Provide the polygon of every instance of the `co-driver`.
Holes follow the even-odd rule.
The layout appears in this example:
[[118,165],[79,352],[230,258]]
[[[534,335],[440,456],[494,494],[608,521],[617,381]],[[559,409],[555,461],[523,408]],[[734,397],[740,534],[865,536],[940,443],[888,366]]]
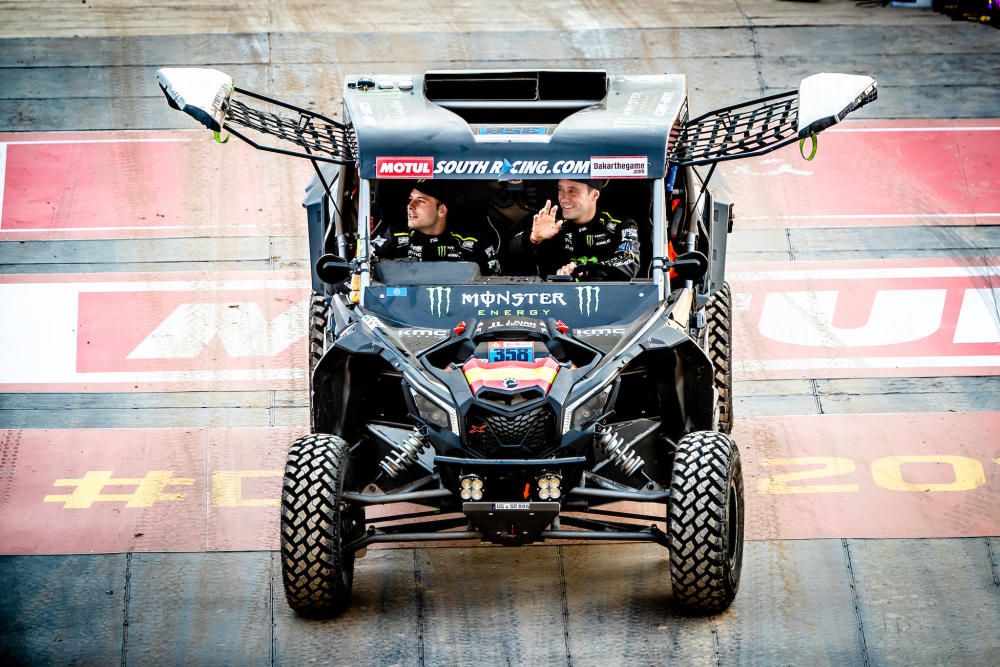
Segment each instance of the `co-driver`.
[[374,238],[372,242],[376,256],[386,259],[399,259],[406,258],[419,261],[472,261],[478,264],[483,275],[498,274],[499,266],[496,257],[496,249],[471,236],[464,236],[448,231],[449,202],[454,194],[444,183],[428,180],[418,181],[410,193],[407,208],[407,221],[408,231],[396,232]]

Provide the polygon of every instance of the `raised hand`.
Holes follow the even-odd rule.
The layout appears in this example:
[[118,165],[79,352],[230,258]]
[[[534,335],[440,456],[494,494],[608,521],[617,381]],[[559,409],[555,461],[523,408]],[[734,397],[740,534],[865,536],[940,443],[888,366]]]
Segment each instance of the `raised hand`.
[[545,206],[533,217],[532,230],[530,236],[530,241],[536,244],[553,237],[559,232],[563,223],[561,220],[557,221],[556,216],[558,209],[558,205],[552,205],[551,200],[546,200]]

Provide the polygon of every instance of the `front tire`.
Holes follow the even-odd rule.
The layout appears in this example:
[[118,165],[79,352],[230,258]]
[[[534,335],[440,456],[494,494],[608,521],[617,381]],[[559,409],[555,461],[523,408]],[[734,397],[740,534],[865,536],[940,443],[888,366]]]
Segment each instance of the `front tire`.
[[342,546],[364,532],[364,510],[349,507],[341,501],[343,492],[350,489],[351,474],[348,444],[339,437],[323,434],[312,434],[300,438],[293,443],[288,453],[283,484],[281,507],[281,557],[283,582],[288,605],[303,616],[328,616],[344,611],[351,603],[355,555],[343,553]]
[[699,614],[714,614],[725,610],[733,602],[739,586],[742,562],[744,529],[743,484],[739,450],[728,436],[713,431],[690,433],[678,442],[674,458],[668,513],[668,533],[673,597],[675,605],[687,612]]

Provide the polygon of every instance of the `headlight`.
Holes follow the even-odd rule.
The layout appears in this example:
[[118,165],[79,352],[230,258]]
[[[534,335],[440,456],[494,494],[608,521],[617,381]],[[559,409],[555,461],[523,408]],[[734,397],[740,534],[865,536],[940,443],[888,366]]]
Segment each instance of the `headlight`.
[[419,393],[411,386],[410,391],[418,414],[421,418],[429,423],[444,429],[448,429],[459,435],[457,411],[452,407],[445,405],[438,399]]
[[579,400],[569,406],[564,415],[562,429],[563,433],[573,429],[581,429],[606,411],[614,385],[613,381],[587,398]]

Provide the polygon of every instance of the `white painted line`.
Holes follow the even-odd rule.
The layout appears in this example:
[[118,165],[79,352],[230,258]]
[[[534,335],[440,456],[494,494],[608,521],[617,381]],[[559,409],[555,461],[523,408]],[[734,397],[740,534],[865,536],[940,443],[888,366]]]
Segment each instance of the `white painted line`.
[[1000,265],[984,266],[903,267],[893,268],[853,269],[848,268],[838,269],[801,269],[754,271],[735,271],[730,273],[729,279],[735,281],[761,281],[765,280],[780,281],[833,280],[883,279],[894,278],[943,278],[1000,276]]
[[0,145],[4,144],[9,145],[48,145],[71,144],[93,144],[116,143],[153,143],[192,142],[195,138],[130,138],[108,139],[75,139],[53,140],[36,140],[0,142]]
[[890,132],[951,132],[974,131],[1000,131],[1000,126],[970,126],[966,127],[958,126],[939,126],[937,127],[917,127],[895,128],[890,127],[880,128],[859,128],[843,127],[827,130],[825,132],[846,133],[867,133]]
[[299,380],[308,377],[305,369],[288,369],[255,369],[192,371],[168,371],[69,373],[40,379],[34,378],[3,378],[0,385],[9,384],[69,384],[86,383],[193,382],[228,382],[290,380]]
[[1000,355],[983,355],[981,356],[937,356],[915,357],[823,358],[789,359],[746,361],[734,361],[734,369],[738,372],[773,371],[860,369],[929,368],[953,368],[1000,367]]
[[746,216],[740,215],[736,216],[737,224],[740,219],[753,220],[784,219],[829,219],[833,220],[840,219],[905,219],[909,218],[926,219],[959,218],[994,217],[1000,217],[1000,213],[901,213],[899,214],[807,214],[785,215],[766,215]]
[[19,292],[30,289],[48,290],[61,289],[76,293],[190,291],[246,291],[288,289],[305,289],[311,287],[311,280],[284,279],[266,280],[247,280],[161,281],[78,282],[18,282],[0,283],[0,291]]
[[[197,227],[193,225],[138,225],[134,226],[109,226],[101,227],[73,226],[50,228],[4,229],[3,232],[11,234],[20,233],[51,232],[55,233],[60,232],[114,231],[126,230],[130,231],[192,229]],[[264,229],[264,225],[253,223],[226,223],[218,225],[204,225],[204,229],[232,229],[236,228],[245,229]]]
[[151,225],[147,226],[116,226],[98,227],[72,226],[52,228],[3,229],[2,232],[11,234],[22,233],[76,232],[89,231],[113,231],[128,230],[133,231],[147,229],[174,230],[175,229],[187,229],[192,226],[186,225],[174,225],[164,226]]

